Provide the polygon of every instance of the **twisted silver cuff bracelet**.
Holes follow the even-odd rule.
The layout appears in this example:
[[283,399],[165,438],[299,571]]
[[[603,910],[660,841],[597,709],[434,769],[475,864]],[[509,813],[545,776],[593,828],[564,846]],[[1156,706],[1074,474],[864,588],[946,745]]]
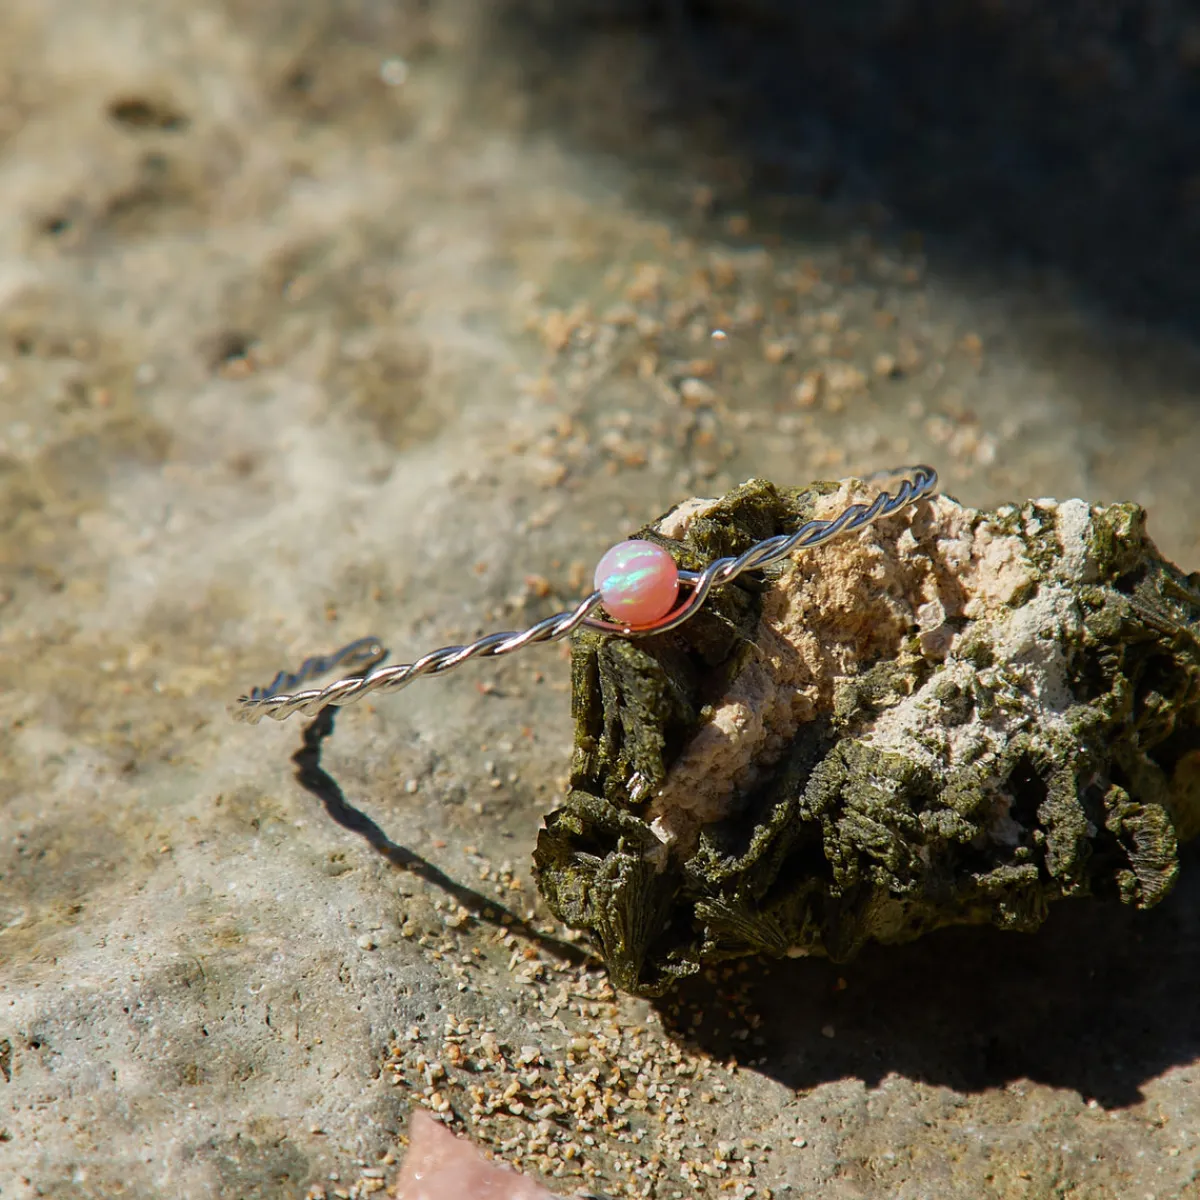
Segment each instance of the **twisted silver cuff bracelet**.
[[[439,648],[410,663],[370,669],[387,655],[378,638],[362,638],[325,657],[309,658],[292,675],[281,671],[269,685],[240,698],[232,712],[237,720],[254,724],[266,716],[280,721],[295,713],[313,715],[328,706],[345,706],[375,692],[395,692],[424,675],[439,675],[473,658],[504,656],[533,644],[560,640],[582,626],[625,637],[646,636],[674,629],[693,616],[713,588],[728,584],[744,572],[767,566],[798,550],[811,548],[891,515],[936,491],[937,472],[920,465],[872,474],[865,482],[897,482],[896,491],[883,490],[869,503],[852,503],[833,519],[809,521],[792,533],[764,539],[739,556],[718,558],[700,572],[677,570],[668,554],[654,543],[633,541],[619,544],[606,555],[597,571],[596,589],[574,608],[543,619],[524,631],[491,633],[468,644]],[[311,678],[339,667],[359,671],[319,689],[286,692]],[[624,613],[631,618],[624,623],[593,616],[599,608],[611,617]],[[678,584],[688,591],[678,600]]]

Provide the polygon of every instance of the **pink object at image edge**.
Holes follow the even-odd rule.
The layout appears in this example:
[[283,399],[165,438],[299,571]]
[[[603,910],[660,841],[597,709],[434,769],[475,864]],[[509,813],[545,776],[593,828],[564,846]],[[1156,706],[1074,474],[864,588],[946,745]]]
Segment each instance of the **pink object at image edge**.
[[647,626],[664,617],[675,606],[679,587],[678,568],[668,551],[649,541],[634,539],[619,543],[606,552],[597,565],[593,585],[601,594],[605,608],[614,620],[633,626]]
[[490,1161],[466,1138],[456,1136],[424,1110],[419,1109],[413,1112],[410,1127],[410,1147],[392,1195],[395,1200],[558,1200],[552,1194],[510,1168]]

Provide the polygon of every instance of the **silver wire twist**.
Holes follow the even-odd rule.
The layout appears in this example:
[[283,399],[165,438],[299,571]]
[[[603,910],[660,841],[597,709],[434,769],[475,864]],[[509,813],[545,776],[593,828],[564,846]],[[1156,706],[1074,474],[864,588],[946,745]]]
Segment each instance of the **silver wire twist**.
[[439,675],[473,658],[507,655],[532,644],[560,640],[582,626],[627,637],[661,633],[675,628],[692,616],[713,588],[727,585],[744,572],[769,566],[799,549],[808,549],[882,519],[935,492],[938,476],[934,469],[921,465],[876,473],[863,481],[900,480],[896,492],[882,491],[869,503],[853,503],[831,520],[811,520],[789,535],[777,535],[758,543],[740,555],[716,559],[701,572],[679,571],[679,578],[692,589],[681,604],[652,625],[636,627],[615,624],[591,615],[603,603],[600,591],[594,591],[572,609],[545,618],[524,631],[491,633],[468,644],[437,648],[411,663],[388,666],[338,680],[323,688],[282,694],[277,689],[296,686],[306,679],[352,661],[365,668],[381,660],[385,653],[376,638],[362,638],[329,656],[308,659],[293,676],[281,671],[267,688],[258,688],[238,700],[232,715],[240,721],[256,725],[265,715],[280,721],[295,713],[313,715],[328,706],[345,706],[375,692],[394,693],[424,675]]

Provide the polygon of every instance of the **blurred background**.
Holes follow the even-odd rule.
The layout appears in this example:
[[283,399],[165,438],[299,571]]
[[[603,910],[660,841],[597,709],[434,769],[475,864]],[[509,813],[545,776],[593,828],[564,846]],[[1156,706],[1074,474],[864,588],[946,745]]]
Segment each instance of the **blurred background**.
[[[1193,885],[1152,914],[1067,915],[1024,942],[976,931],[838,968],[803,962],[753,977],[758,1001],[709,989],[688,1004],[739,1007],[747,1038],[695,1040],[700,1022],[614,997],[554,1007],[561,966],[526,868],[539,820],[561,790],[571,738],[565,661],[554,647],[479,666],[343,715],[324,759],[346,803],[370,813],[392,842],[531,923],[519,944],[545,976],[515,980],[511,945],[444,905],[446,890],[380,854],[290,777],[302,726],[233,727],[224,706],[305,656],[377,632],[400,660],[457,639],[538,619],[575,599],[605,547],[689,495],[714,495],[755,474],[788,486],[916,460],[935,464],[949,493],[980,508],[1041,495],[1143,503],[1159,547],[1187,571],[1200,568],[1196,464],[1200,459],[1200,13],[1182,0],[842,0],[496,0],[7,0],[0,15],[0,685],[0,1099],[0,1194],[282,1196],[376,1190],[412,1102],[428,1102],[429,1070],[393,1050],[404,1029],[436,1030],[464,1011],[555,1061],[602,1023],[643,1032],[705,1062],[759,1046],[757,1067],[733,1069],[701,1113],[593,1138],[594,1186],[621,1195],[1188,1196],[1196,1189],[1198,1019],[1182,1001],[1200,982]],[[753,1172],[678,1174],[684,1129],[697,1157],[750,1129]],[[566,1161],[515,1141],[512,1127],[465,1126],[517,1164],[552,1177]]]

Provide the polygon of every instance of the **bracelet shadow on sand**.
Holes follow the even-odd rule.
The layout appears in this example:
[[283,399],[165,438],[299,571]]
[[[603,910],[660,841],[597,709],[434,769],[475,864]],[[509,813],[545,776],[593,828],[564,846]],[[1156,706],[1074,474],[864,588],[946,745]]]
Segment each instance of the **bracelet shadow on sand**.
[[336,708],[331,706],[322,710],[303,730],[301,746],[292,757],[298,783],[320,801],[329,817],[342,827],[360,836],[395,867],[415,875],[446,893],[478,920],[527,939],[558,958],[577,966],[594,960],[594,956],[585,949],[542,932],[525,919],[496,901],[458,882],[419,854],[393,841],[373,819],[349,802],[339,784],[321,765],[322,743],[333,733]]

